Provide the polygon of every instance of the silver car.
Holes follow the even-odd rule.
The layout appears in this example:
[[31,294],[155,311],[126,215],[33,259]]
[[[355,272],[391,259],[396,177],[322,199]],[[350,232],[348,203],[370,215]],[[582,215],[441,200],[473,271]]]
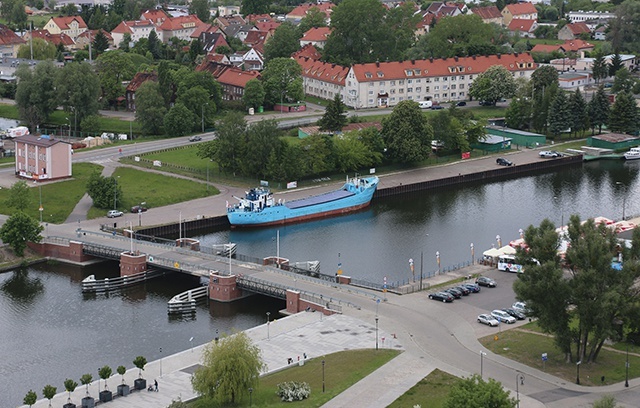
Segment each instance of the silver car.
[[500,322],[490,314],[482,314],[478,315],[477,320],[479,323],[486,324],[493,327],[498,326]]
[[496,310],[491,311],[491,315],[497,320],[504,323],[511,324],[515,323],[516,319],[505,312],[501,310]]

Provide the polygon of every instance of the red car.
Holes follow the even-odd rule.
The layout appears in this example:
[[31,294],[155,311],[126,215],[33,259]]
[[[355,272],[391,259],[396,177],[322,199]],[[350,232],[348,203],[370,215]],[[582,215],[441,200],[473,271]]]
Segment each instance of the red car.
[[147,210],[147,208],[142,206],[134,206],[132,207],[131,208],[131,213],[146,212]]

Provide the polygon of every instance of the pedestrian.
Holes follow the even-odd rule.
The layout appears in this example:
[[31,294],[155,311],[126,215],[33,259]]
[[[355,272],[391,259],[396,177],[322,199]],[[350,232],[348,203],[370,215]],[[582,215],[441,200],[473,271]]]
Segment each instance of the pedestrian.
[[154,383],[155,391],[158,392],[158,384],[157,380],[154,380]]

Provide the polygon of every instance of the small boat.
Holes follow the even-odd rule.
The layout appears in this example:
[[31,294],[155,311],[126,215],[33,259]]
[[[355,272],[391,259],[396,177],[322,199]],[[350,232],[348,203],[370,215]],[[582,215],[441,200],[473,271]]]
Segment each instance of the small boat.
[[627,160],[633,160],[640,159],[640,147],[632,147],[634,148],[630,148],[630,150],[628,152],[624,153],[624,158]]
[[281,225],[348,213],[364,208],[368,206],[377,187],[379,180],[378,176],[348,178],[345,184],[339,189],[318,195],[290,201],[275,200],[271,191],[265,187],[254,188],[247,192],[244,198],[234,197],[240,202],[227,208],[227,217],[232,227],[258,227],[274,225]]

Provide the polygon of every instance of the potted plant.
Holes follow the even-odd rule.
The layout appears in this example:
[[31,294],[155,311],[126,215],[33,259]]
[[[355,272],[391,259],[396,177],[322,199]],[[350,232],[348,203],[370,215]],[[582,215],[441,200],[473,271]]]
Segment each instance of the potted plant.
[[51,408],[51,402],[52,398],[56,395],[57,389],[57,388],[50,385],[46,385],[43,389],[43,394],[45,398],[49,400],[49,407]]
[[80,379],[81,383],[81,384],[86,385],[86,396],[82,398],[82,408],[94,408],[95,406],[95,402],[94,398],[89,395],[89,385],[92,381],[92,375],[87,373],[87,374],[82,375]]
[[112,401],[113,397],[112,392],[108,390],[107,379],[112,375],[112,369],[106,365],[100,368],[98,372],[101,379],[105,380],[105,389],[99,393],[99,398],[100,402],[107,402]]
[[63,408],[76,408],[76,405],[71,402],[71,394],[76,388],[78,384],[78,383],[71,379],[67,379],[64,381],[64,385],[65,389],[68,393],[68,399],[67,404],[63,405]]
[[139,356],[134,359],[133,363],[139,370],[139,378],[134,381],[134,389],[138,390],[142,390],[146,389],[146,380],[142,378],[142,371],[144,370],[144,366],[148,363],[147,362],[146,358],[142,356]]
[[24,404],[29,406],[30,407],[37,402],[37,394],[32,390],[30,390],[26,395],[23,400],[23,402]]
[[130,392],[130,388],[126,383],[125,385],[124,375],[126,372],[126,367],[125,367],[121,365],[117,367],[117,373],[121,375],[122,377],[122,382],[117,388],[118,395],[123,396],[127,396]]

